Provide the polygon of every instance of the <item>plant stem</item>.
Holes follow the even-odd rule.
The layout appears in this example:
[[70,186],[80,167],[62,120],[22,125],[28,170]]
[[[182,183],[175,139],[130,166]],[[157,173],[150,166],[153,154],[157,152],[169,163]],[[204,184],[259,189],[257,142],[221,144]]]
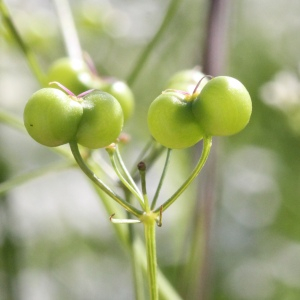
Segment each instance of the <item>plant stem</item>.
[[151,211],[148,199],[146,187],[146,166],[144,162],[140,162],[138,165],[138,169],[140,173],[142,189],[145,205],[145,213],[140,219],[144,226],[144,233],[146,246],[147,264],[147,271],[149,286],[150,300],[158,300],[158,293],[157,272],[157,268],[156,245],[156,239],[155,230],[157,219],[158,214]]
[[3,17],[3,20],[4,24],[16,42],[17,44],[24,54],[27,60],[29,66],[34,74],[36,78],[42,86],[46,86],[46,80],[43,72],[42,72],[40,67],[36,59],[36,58],[31,50],[26,44],[21,37],[13,22],[10,14],[3,0],[0,0],[0,11]]
[[3,123],[18,130],[22,132],[26,132],[24,125],[21,119],[14,115],[4,110],[0,109],[0,123]]
[[[0,123],[2,123],[15,129],[24,134],[28,135],[22,120],[18,117],[11,113],[0,108]],[[50,147],[44,147],[49,150],[65,157],[68,158],[72,157],[69,150],[65,150],[67,149],[63,146],[59,147],[54,147],[48,148]]]
[[144,147],[140,153],[137,157],[135,164],[134,163],[133,168],[130,173],[135,173],[137,170],[136,166],[141,160],[145,161],[145,155],[154,147],[154,143],[155,143],[154,139],[151,137],[147,143],[146,143]]
[[[120,224],[113,224],[113,227],[117,236],[119,240],[126,249],[127,250],[132,251],[130,247],[134,247],[135,257],[134,255],[135,262],[142,270],[144,275],[146,276],[148,275],[147,268],[146,250],[143,242],[140,237],[136,235],[132,246],[130,243],[130,234],[128,228],[130,226],[120,226]],[[183,300],[165,276],[158,267],[157,269],[157,273],[159,289],[159,300]],[[115,210],[114,204],[110,199],[107,194],[100,189],[93,185],[97,193],[101,199],[107,213],[110,214]],[[95,165],[95,169],[101,171],[98,165]]]
[[139,241],[134,230],[135,230],[133,226],[129,224],[129,231],[131,243],[130,248],[132,268],[133,269],[134,285],[136,299],[140,300],[144,300],[145,299],[143,270],[138,258],[141,254],[139,251],[138,243]]
[[144,49],[144,51],[142,52],[137,60],[133,69],[127,78],[127,82],[131,87],[133,85],[148,58],[165,31],[176,13],[178,8],[181,1],[182,0],[172,0],[169,5],[168,9],[162,22],[160,27],[152,39]]
[[148,198],[146,186],[146,164],[144,162],[140,162],[138,165],[138,169],[140,173],[141,182],[142,190],[145,206],[145,211],[146,213],[150,212],[149,200]]
[[61,30],[63,35],[63,39],[65,44],[65,47],[69,57],[73,59],[83,59],[83,57],[81,47],[72,15],[70,6],[68,0],[53,0],[56,8],[57,13],[59,18]]
[[83,160],[79,151],[77,143],[75,141],[71,141],[69,144],[73,155],[77,163],[83,172],[101,189],[114,200],[126,209],[126,210],[134,215],[139,218],[142,216],[143,212],[137,209],[133,206],[124,200],[113,191],[100,180],[91,170],[85,163]]
[[[134,189],[141,199],[143,197],[135,182],[132,177],[130,173],[127,169],[125,164],[124,163],[121,155],[119,149],[118,144],[116,147],[115,156],[118,162],[120,167],[126,178],[130,184]],[[144,205],[141,206],[144,207]]]
[[141,161],[142,161],[148,166],[148,170],[160,156],[165,150],[166,148],[152,139],[152,143],[150,143],[147,155],[145,157],[141,155],[139,155],[138,159],[135,164],[133,169],[131,171],[131,175],[136,181],[140,178],[137,177],[137,170],[136,165]]
[[171,151],[171,149],[168,149],[167,152],[167,154],[163,170],[158,186],[155,194],[151,205],[151,209],[154,209],[156,205],[157,200],[164,180],[169,162]]
[[158,293],[157,272],[157,268],[156,245],[156,219],[157,215],[152,212],[147,212],[141,220],[144,225],[144,232],[146,245],[147,265],[148,280],[149,284],[150,300],[158,300]]
[[[198,175],[202,169],[209,155],[212,143],[212,137],[208,136],[210,137],[204,137],[203,142],[203,148],[200,159],[199,160],[196,166],[189,177],[188,178],[176,192],[166,201],[164,203],[162,206],[162,211],[164,211],[182,194],[192,182]],[[159,207],[154,212],[158,214],[161,208]]]
[[51,172],[55,172],[69,168],[75,165],[74,162],[68,161],[64,161],[58,163],[45,166],[40,168],[15,177],[7,180],[1,183],[0,184],[0,195],[26,182]]
[[[211,239],[213,219],[215,212],[215,201],[216,195],[215,188],[217,184],[216,168],[218,159],[217,152],[220,146],[218,138],[211,155],[211,158],[207,166],[207,172],[202,184],[197,185],[197,195],[201,195],[198,200],[202,202],[199,206],[200,214],[202,217],[202,224],[198,223],[203,233],[203,252],[202,259],[198,265],[198,269],[201,270],[199,279],[194,286],[194,294],[189,295],[200,300],[210,298],[211,287],[212,251]],[[203,61],[203,73],[215,76],[223,73],[226,66],[226,57],[228,56],[230,23],[232,19],[230,15],[233,4],[230,0],[211,0],[207,2],[208,6],[208,10],[206,30],[206,36],[203,45],[204,45],[202,61]],[[195,214],[194,219],[199,219],[199,213],[196,208],[194,211]]]
[[139,191],[136,187],[134,183],[134,185],[132,185],[132,182],[128,182],[119,169],[116,163],[116,161],[115,150],[107,150],[107,151],[109,155],[112,166],[117,175],[120,180],[129,191],[136,197],[139,202],[141,207],[144,209],[145,205],[144,204],[143,198]]
[[[144,278],[143,274],[143,270],[141,264],[138,259],[141,253],[139,251],[139,236],[138,236],[136,231],[136,227],[129,224],[128,225],[127,224],[129,236],[128,234],[129,248],[133,275],[135,295],[135,299],[140,300],[145,300]],[[128,190],[127,191],[124,186],[124,188],[123,188],[126,199],[127,202],[131,203],[131,195]],[[130,219],[132,218],[132,215],[127,212],[127,218]]]

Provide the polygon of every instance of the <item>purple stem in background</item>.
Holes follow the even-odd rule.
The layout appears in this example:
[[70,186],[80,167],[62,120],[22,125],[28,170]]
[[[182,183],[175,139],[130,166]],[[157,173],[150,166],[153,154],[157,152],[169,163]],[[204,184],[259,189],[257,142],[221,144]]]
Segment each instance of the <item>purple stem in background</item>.
[[[212,231],[213,219],[215,212],[215,195],[217,180],[217,160],[218,144],[215,138],[211,153],[206,165],[206,171],[205,176],[200,176],[201,184],[198,184],[198,189],[197,194],[201,196],[198,202],[198,209],[195,210],[203,226],[203,239],[204,243],[203,256],[203,260],[200,261],[201,265],[201,271],[198,288],[194,299],[205,300],[210,298],[211,267],[213,263],[212,258]],[[206,37],[204,45],[203,66],[203,73],[215,76],[221,75],[224,71],[228,42],[228,38],[227,34],[230,8],[230,0],[208,0],[208,15],[206,33]]]
[[217,76],[224,70],[228,43],[228,38],[227,33],[229,17],[230,7],[230,0],[208,0],[209,5],[208,10],[208,16],[206,33],[206,37],[204,46],[203,65],[203,72],[208,75]]

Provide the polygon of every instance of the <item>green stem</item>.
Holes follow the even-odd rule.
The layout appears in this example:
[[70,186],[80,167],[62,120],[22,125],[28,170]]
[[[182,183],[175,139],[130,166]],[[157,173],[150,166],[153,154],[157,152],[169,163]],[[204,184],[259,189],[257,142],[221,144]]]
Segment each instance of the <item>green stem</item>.
[[98,178],[85,163],[83,160],[79,151],[77,143],[73,141],[72,140],[69,144],[73,155],[77,163],[83,172],[101,189],[114,200],[126,209],[126,210],[139,218],[142,216],[143,212],[137,209],[133,206],[124,200],[113,191]]
[[158,293],[157,272],[157,268],[156,245],[156,219],[157,215],[152,212],[148,212],[143,216],[142,221],[144,225],[144,232],[146,245],[147,265],[148,280],[149,284],[150,300],[158,300]]
[[140,173],[141,179],[142,191],[144,199],[146,210],[144,214],[140,219],[144,226],[144,233],[146,246],[147,266],[147,271],[149,286],[150,300],[158,300],[158,293],[157,272],[157,268],[156,245],[156,238],[155,231],[157,219],[157,214],[152,212],[150,209],[147,193],[146,186],[146,166],[144,162],[140,162],[138,165],[138,169]]
[[72,15],[70,6],[68,0],[53,0],[55,5],[56,9],[58,15],[65,45],[65,47],[69,57],[75,59],[83,59],[83,57],[81,47]]
[[169,162],[171,151],[171,149],[168,149],[167,152],[166,160],[164,166],[163,170],[158,186],[155,194],[151,205],[151,209],[154,209],[156,205],[157,200],[164,180]]
[[[146,251],[145,246],[142,240],[139,236],[135,235],[135,239],[133,245],[131,246],[130,241],[130,235],[128,230],[128,226],[120,226],[120,224],[112,224],[116,234],[119,240],[126,249],[131,251],[131,247],[135,247],[134,248],[135,256],[134,255],[135,262],[142,269],[144,276],[148,276],[147,267]],[[182,299],[174,288],[169,281],[158,267],[157,269],[157,273],[159,289],[159,299],[162,300],[182,300]],[[101,202],[104,206],[109,215],[117,209],[112,205],[114,204],[107,195],[100,189],[93,185],[97,193],[101,199]],[[102,172],[98,165],[96,163],[95,170]],[[139,288],[142,288],[142,285],[139,285]],[[121,210],[118,215],[122,213]],[[139,277],[140,279],[143,277]],[[136,298],[140,300],[142,299]]]
[[136,161],[135,168],[131,170],[131,175],[136,181],[139,179],[136,172],[137,172],[137,170],[136,166],[141,160],[148,166],[149,166],[148,168],[152,167],[154,163],[162,154],[165,150],[166,148],[164,147],[160,144],[153,140],[152,144],[150,145],[151,147],[148,154],[144,157],[143,157]]
[[22,175],[17,176],[11,179],[9,179],[1,183],[0,184],[0,195],[10,190],[11,189],[16,187],[33,179],[41,176],[51,172],[54,172],[66,169],[70,167],[74,166],[74,162],[68,161],[64,161],[56,164],[47,165],[47,166],[39,168],[39,169],[28,172]]
[[[162,272],[158,266],[157,268],[157,278],[159,293],[159,299],[162,300],[183,300]],[[141,266],[143,270],[144,275],[148,277],[147,263],[147,259],[145,253],[146,253],[144,244],[140,238],[137,238],[136,243],[136,248],[138,252],[138,254],[136,258]]]
[[129,232],[131,240],[131,244],[130,249],[133,273],[134,281],[134,287],[135,291],[136,299],[140,300],[144,300],[145,299],[143,270],[138,258],[141,254],[139,251],[138,244],[138,240],[134,231],[134,227],[131,225],[129,225]]
[[142,150],[139,155],[138,155],[136,160],[133,166],[133,168],[130,173],[132,174],[136,172],[137,170],[136,166],[139,162],[143,160],[144,161],[145,156],[153,147],[155,142],[153,138],[151,136],[151,139],[147,142]]
[[[116,147],[115,156],[118,162],[120,167],[126,178],[130,184],[139,195],[141,198],[142,200],[143,198],[143,197],[135,182],[127,169],[125,164],[124,163],[120,153],[118,145]],[[141,206],[144,207],[144,206],[145,205]]]
[[42,86],[46,86],[46,81],[44,73],[42,72],[40,67],[36,59],[36,58],[31,50],[26,44],[21,37],[13,22],[10,14],[8,9],[3,0],[0,0],[0,11],[3,17],[3,21],[7,29],[16,42],[24,54],[31,69],[35,75],[36,78]]
[[[133,274],[134,285],[135,295],[135,299],[140,300],[145,300],[145,294],[144,281],[143,270],[141,264],[138,259],[140,255],[139,249],[138,244],[139,246],[139,236],[138,236],[136,231],[136,227],[131,225],[132,224],[128,224],[127,227],[128,227],[129,239],[129,246],[131,262]],[[125,196],[127,202],[131,203],[131,195],[128,190],[124,189]],[[130,219],[133,217],[127,211],[127,218]]]
[[135,185],[133,186],[131,182],[128,182],[126,178],[123,176],[118,167],[116,163],[116,158],[115,154],[116,152],[115,150],[107,149],[107,151],[109,155],[111,163],[117,175],[120,180],[124,185],[138,200],[142,208],[144,209],[144,203],[143,198],[139,191],[137,190]]
[[143,197],[145,205],[145,211],[146,213],[150,212],[149,200],[148,198],[146,186],[146,166],[144,162],[140,162],[138,165],[138,169],[140,173],[141,182]]
[[[0,107],[0,123],[2,123],[15,129],[24,134],[28,135],[22,120],[18,117],[7,111],[3,110]],[[71,157],[70,151],[68,150],[63,146],[59,147],[54,147],[48,148],[50,147],[45,148],[54,152],[67,158]]]
[[14,115],[4,110],[0,109],[0,123],[3,123],[12,127],[22,132],[26,132],[24,125],[21,119]]
[[[168,200],[163,203],[162,208],[163,206],[162,211],[164,211],[182,194],[192,182],[198,175],[204,166],[210,152],[211,147],[212,143],[212,138],[213,137],[209,136],[208,137],[204,137],[203,142],[203,148],[200,159],[199,160],[196,166],[189,177],[188,178],[182,185]],[[154,212],[158,214],[161,208],[159,207]]]
[[135,66],[128,77],[127,76],[127,81],[130,86],[132,86],[137,78],[145,63],[149,57],[152,51],[155,47],[163,35],[176,13],[178,8],[181,1],[182,0],[172,0],[169,5],[168,9],[165,15],[163,22],[162,22],[160,27],[156,33],[140,55],[136,62]]

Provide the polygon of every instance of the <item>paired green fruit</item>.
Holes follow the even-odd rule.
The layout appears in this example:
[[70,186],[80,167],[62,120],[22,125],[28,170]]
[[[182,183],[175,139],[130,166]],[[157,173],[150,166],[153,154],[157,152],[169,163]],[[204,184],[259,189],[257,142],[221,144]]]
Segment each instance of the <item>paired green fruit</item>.
[[25,106],[24,115],[24,123],[27,130],[31,137],[39,143],[51,147],[59,146],[70,142],[75,141],[84,146],[92,149],[104,147],[115,141],[121,132],[123,124],[123,114],[122,109],[118,101],[111,95],[105,92],[96,90],[87,94],[83,98],[79,98],[68,95],[58,89],[50,88],[45,88],[34,93]]
[[[192,146],[198,142],[203,136],[223,136],[236,134],[240,131],[248,124],[252,110],[251,98],[247,90],[242,83],[232,77],[224,76],[219,76],[208,81],[203,87],[200,92],[192,95],[184,92],[167,90],[155,99],[151,104],[148,113],[148,125],[150,132],[155,139],[165,147],[178,149]],[[175,88],[178,88],[180,81],[176,81]]]
[[186,100],[185,95],[180,93],[172,92],[167,91],[158,96],[150,105],[148,113],[148,125],[150,132],[155,139],[164,146],[168,148],[180,149],[190,147],[197,143],[203,136],[203,132],[195,118],[192,111],[192,102]]
[[212,79],[204,86],[197,98],[193,101],[192,110],[198,122],[206,135],[215,136],[226,136],[235,134],[242,130],[248,124],[252,110],[252,105],[251,98],[246,88],[241,82],[234,78],[226,76],[220,76]]

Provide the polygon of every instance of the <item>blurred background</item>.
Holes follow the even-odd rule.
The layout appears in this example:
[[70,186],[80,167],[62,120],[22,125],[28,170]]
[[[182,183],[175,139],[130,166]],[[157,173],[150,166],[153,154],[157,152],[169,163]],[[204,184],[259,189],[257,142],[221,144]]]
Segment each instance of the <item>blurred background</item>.
[[[224,1],[186,0],[174,5],[174,15],[131,84],[136,100],[135,114],[123,130],[131,135],[131,142],[122,149],[124,160],[131,167],[137,155],[149,139],[146,120],[148,106],[164,89],[169,78],[177,71],[201,66],[215,75],[229,75],[237,78],[248,88],[253,101],[253,113],[249,126],[236,136],[213,139],[213,152],[198,181],[164,213],[163,226],[157,230],[158,261],[161,269],[183,299],[262,300],[274,299],[295,300],[300,299],[300,91],[300,34],[300,2],[296,0],[238,0]],[[64,168],[62,156],[34,142],[27,134],[2,121],[0,125],[0,192],[4,184],[29,172],[43,168],[52,171],[20,184],[15,183],[0,196],[0,299],[42,300],[71,299],[134,299],[130,256],[118,239],[108,217],[115,211],[106,211],[95,190],[81,172],[75,168]],[[171,4],[177,1],[145,0],[101,0],[69,1],[82,48],[92,57],[100,74],[112,75],[127,81],[138,61],[139,56],[149,44],[160,27]],[[67,55],[54,2],[47,0],[5,0],[14,22],[24,40],[31,48],[45,72],[53,61]],[[13,114],[21,119],[26,100],[40,87],[27,64],[26,59],[1,22],[0,85],[0,109]],[[168,197],[186,178],[201,150],[200,146],[182,151],[174,151],[160,201]],[[149,195],[153,195],[164,161],[163,155],[148,172]],[[213,23],[217,28],[208,35]],[[142,226],[135,225],[138,233]],[[105,151],[98,150],[105,157]],[[212,36],[218,41],[212,42]]]

